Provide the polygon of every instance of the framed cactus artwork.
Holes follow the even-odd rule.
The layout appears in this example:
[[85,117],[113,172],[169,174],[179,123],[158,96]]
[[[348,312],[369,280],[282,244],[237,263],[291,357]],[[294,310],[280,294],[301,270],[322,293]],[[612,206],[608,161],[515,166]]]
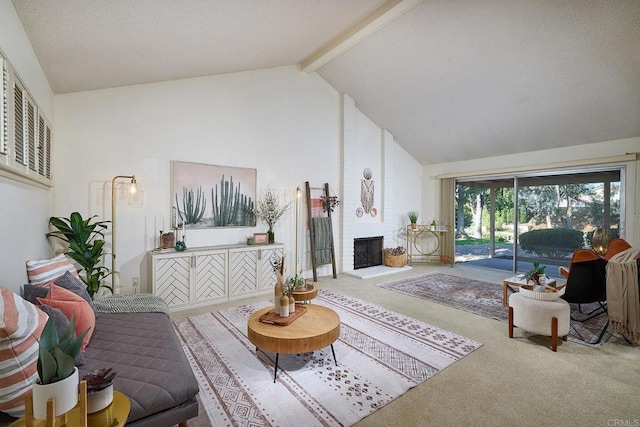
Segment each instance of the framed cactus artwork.
[[254,227],[256,223],[255,209],[257,169],[213,165],[198,163],[178,161],[171,161],[171,223],[173,227],[184,228],[245,227]]

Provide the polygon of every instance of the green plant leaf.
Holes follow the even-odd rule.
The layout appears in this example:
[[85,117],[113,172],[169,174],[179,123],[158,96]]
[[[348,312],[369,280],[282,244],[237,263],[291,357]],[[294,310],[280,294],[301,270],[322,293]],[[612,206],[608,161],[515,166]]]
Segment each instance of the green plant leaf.
[[53,237],[58,238],[68,243],[69,249],[65,254],[79,266],[80,279],[84,282],[91,297],[99,289],[102,280],[110,274],[109,269],[100,265],[103,260],[105,241],[100,237],[104,236],[102,231],[107,229],[107,224],[111,221],[94,221],[95,215],[84,220],[79,212],[72,212],[69,218],[62,218],[50,217],[49,224],[58,230],[47,233],[47,237]]
[[49,317],[42,331],[39,342],[39,346],[47,351],[51,351],[54,346],[58,343],[59,339],[57,331],[53,318]]
[[53,357],[57,363],[57,380],[61,380],[66,378],[73,374],[75,365],[75,361],[73,357],[72,357],[56,346],[53,350]]
[[41,384],[48,384],[52,382],[56,375],[57,369],[57,363],[54,357],[48,351],[41,347],[39,348],[38,369],[38,373],[40,378]]
[[65,331],[64,332],[59,341],[56,339],[56,345],[60,341],[64,341],[68,340],[74,336],[75,332],[75,327],[76,323],[75,316],[76,315],[72,314],[69,325]]
[[73,327],[71,322],[68,329],[65,332],[58,345],[59,348],[69,355],[74,359],[77,355],[79,353],[82,341],[87,334],[91,328],[88,328],[78,336],[76,338],[75,331],[75,319],[72,315]]

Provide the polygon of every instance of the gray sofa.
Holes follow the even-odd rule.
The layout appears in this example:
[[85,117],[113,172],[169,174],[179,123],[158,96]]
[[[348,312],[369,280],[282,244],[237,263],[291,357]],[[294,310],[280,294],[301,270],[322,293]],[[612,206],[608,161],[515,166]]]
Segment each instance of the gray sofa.
[[196,397],[199,391],[198,384],[168,316],[163,313],[99,313],[96,320],[96,327],[84,354],[85,362],[79,369],[80,377],[93,370],[101,368],[112,368],[118,374],[114,380],[114,389],[123,393],[129,397],[131,405],[127,426],[171,426],[177,424],[186,427],[187,420],[198,415],[198,403]]
[[[127,426],[143,426],[166,427],[178,424],[182,427],[186,427],[188,420],[198,415],[198,404],[196,396],[199,391],[198,384],[168,316],[159,312],[146,312],[142,313],[99,313],[96,319],[96,327],[84,354],[84,364],[79,367],[80,378],[92,370],[111,367],[118,374],[114,380],[114,389],[123,393],[129,397],[131,405]],[[0,426],[6,426],[16,419],[0,412]]]

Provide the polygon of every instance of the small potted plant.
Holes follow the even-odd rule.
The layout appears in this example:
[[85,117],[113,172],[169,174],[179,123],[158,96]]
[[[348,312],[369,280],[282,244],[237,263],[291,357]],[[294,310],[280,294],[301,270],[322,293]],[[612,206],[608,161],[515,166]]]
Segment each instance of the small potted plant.
[[[528,283],[530,279],[534,284],[534,286],[538,285],[542,285],[544,289],[544,279],[545,270],[546,266],[540,266],[539,261],[533,261],[533,267],[525,273],[524,277]],[[543,283],[539,283],[542,279]]]
[[95,413],[109,406],[113,400],[113,380],[117,374],[112,371],[112,367],[107,369],[99,369],[85,375],[82,379],[87,381],[87,413]]
[[417,211],[411,211],[406,215],[408,215],[411,225],[412,229],[417,229],[417,221],[419,214]]
[[293,290],[299,290],[304,287],[305,283],[304,278],[299,274],[297,274],[292,277],[288,277],[286,281],[286,284]]
[[82,341],[88,332],[89,328],[78,336],[75,335],[75,317],[72,316],[69,326],[63,334],[59,336],[52,317],[49,317],[41,334],[39,342],[39,354],[37,364],[39,380],[33,384],[33,411],[35,419],[47,419],[46,404],[50,398],[55,398],[55,413],[56,417],[71,410],[78,403],[78,370],[75,366],[75,359],[80,351]]

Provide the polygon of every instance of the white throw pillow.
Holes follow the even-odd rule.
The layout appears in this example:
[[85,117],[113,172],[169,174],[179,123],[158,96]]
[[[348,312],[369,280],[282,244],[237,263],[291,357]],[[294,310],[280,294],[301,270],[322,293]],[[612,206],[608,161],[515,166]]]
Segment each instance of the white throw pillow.
[[26,265],[29,284],[36,285],[42,284],[53,281],[63,276],[68,271],[77,278],[78,277],[78,273],[75,267],[71,262],[63,253],[54,258],[46,260],[30,260],[26,261]]

